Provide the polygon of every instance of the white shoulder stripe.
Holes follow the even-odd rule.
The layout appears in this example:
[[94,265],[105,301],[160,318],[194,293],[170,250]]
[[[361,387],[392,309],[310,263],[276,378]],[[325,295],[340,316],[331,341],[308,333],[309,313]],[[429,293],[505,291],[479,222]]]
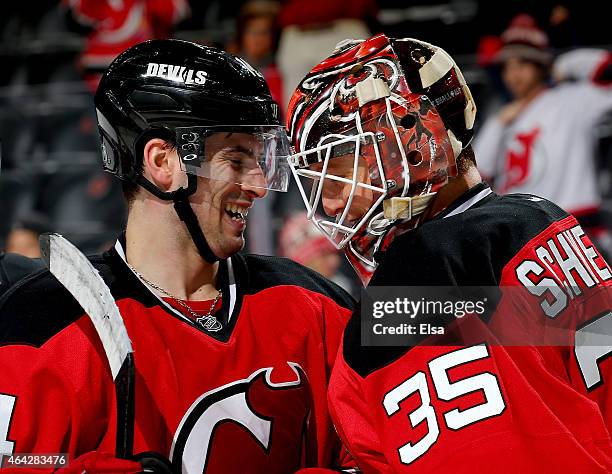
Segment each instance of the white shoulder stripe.
[[228,324],[233,314],[236,302],[236,285],[232,262],[231,257],[226,260],[227,264],[228,276],[229,290],[230,296],[229,294],[230,300],[228,310]]
[[459,206],[451,212],[443,217],[446,218],[457,215],[465,211],[483,199],[487,196],[493,192],[490,188],[486,188]]

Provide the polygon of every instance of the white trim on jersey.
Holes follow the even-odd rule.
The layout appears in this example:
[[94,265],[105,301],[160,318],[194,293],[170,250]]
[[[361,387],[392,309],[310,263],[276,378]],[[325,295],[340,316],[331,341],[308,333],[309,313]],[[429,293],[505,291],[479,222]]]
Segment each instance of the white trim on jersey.
[[230,299],[228,311],[228,324],[231,319],[234,309],[236,301],[236,285],[231,258],[226,260],[227,264],[228,272],[229,291]]
[[477,194],[462,204],[442,218],[447,218],[452,216],[457,215],[465,211],[483,199],[487,196],[492,193],[492,189],[488,188],[481,191]]

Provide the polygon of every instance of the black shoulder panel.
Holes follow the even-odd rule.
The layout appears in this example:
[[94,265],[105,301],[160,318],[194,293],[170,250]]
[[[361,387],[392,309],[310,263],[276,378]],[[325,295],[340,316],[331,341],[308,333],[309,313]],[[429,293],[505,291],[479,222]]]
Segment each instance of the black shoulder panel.
[[497,285],[504,267],[528,242],[555,222],[568,217],[567,213],[549,201],[529,195],[517,194],[502,196],[492,194],[464,212],[447,218],[436,218],[396,238],[388,248],[371,282],[371,286],[395,285],[422,286],[442,286],[451,285],[466,286]]
[[282,285],[289,285],[298,286],[327,296],[343,307],[351,309],[355,306],[355,301],[346,291],[336,284],[328,280],[316,272],[289,259],[280,257],[255,255],[241,255],[247,267],[250,276],[247,286],[246,293],[253,294],[270,287]]
[[8,254],[0,253],[0,296],[9,289],[9,288],[20,280],[44,268],[43,262],[39,259],[33,259],[15,254]]
[[[0,300],[0,344],[27,344],[39,347],[50,338],[77,320],[84,314],[84,310],[69,293],[48,270],[41,270],[12,287]],[[89,258],[107,283],[116,299],[127,295],[123,285],[117,283],[116,279],[113,275],[105,257],[100,256]]]
[[48,270],[43,270],[14,286],[0,299],[0,344],[28,344],[40,347],[44,342],[80,317],[84,312],[80,306]]
[[[491,194],[476,205],[461,213],[447,218],[436,218],[396,238],[385,252],[369,286],[498,286],[503,268],[528,242],[554,223],[567,217],[567,213],[549,201],[531,195],[517,194],[502,196]],[[346,361],[362,378],[389,364],[409,351],[411,347],[362,347],[360,336],[361,326],[359,307],[353,314],[345,330],[343,354]]]

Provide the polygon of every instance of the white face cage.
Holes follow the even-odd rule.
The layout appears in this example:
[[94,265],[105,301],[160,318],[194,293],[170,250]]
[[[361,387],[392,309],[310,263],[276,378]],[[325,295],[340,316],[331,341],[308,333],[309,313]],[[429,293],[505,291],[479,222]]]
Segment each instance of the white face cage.
[[[388,189],[376,136],[371,131],[348,136],[331,134],[321,137],[318,146],[307,151],[292,155],[289,160],[292,172],[307,210],[307,216],[320,230],[337,249],[342,249],[354,235],[371,217],[375,209],[380,205],[387,195]],[[351,185],[347,200],[342,212],[336,216],[334,221],[317,212],[321,203],[324,181],[328,180]],[[358,172],[362,146],[367,143],[372,143],[376,161],[376,170],[380,178],[381,186],[377,186],[359,181]],[[333,175],[328,173],[329,162],[338,147],[346,149],[347,144],[352,149],[353,161],[352,173],[350,177]],[[346,222],[354,198],[359,188],[368,190],[377,196],[370,206],[369,210],[356,222]],[[307,178],[313,181],[308,194],[307,190],[308,186],[304,186],[302,178]],[[316,163],[322,163],[321,171],[315,171],[307,168]],[[372,169],[367,171],[372,175]]]
[[[373,237],[383,235],[397,219],[409,219],[423,211],[432,196],[432,174],[447,169],[453,152],[444,125],[427,97],[415,95],[412,101],[392,93],[388,96],[361,105],[358,110],[336,120],[343,122],[352,122],[356,125],[341,134],[330,133],[320,137],[316,147],[290,155],[289,164],[308,213],[308,217],[323,233],[337,249],[341,249],[367,224],[367,233]],[[408,200],[410,212],[385,215],[381,208],[384,200],[392,197]],[[306,121],[301,139],[301,149],[305,149],[312,126],[331,105],[328,101]],[[342,208],[327,206],[328,213],[333,212],[335,216],[326,217],[325,207],[320,201],[343,202]],[[417,190],[412,189],[413,197],[408,195],[412,177]],[[366,177],[359,161],[366,163]],[[402,125],[406,116],[411,119]],[[362,120],[361,111],[368,118]]]
[[[410,171],[406,154],[393,112],[395,108],[405,110],[413,105],[400,96],[392,94],[383,99],[381,113],[362,124],[359,110],[339,120],[344,122],[355,121],[354,133],[325,135],[320,138],[317,147],[291,155],[289,161],[292,172],[307,210],[309,219],[317,226],[337,249],[342,249],[366,223],[376,233],[383,233],[391,222],[384,219],[381,213],[373,216],[374,212],[388,195],[390,190],[399,184],[393,180],[387,181],[381,157],[379,142],[385,140],[391,140],[391,154],[387,148],[386,153],[394,156],[386,156],[386,160],[395,159],[401,168],[403,188],[398,196],[407,196],[410,179]],[[325,180],[331,180],[351,185],[343,212],[331,220],[325,217],[324,213],[317,213]],[[346,222],[354,198],[360,188],[371,191],[374,195],[368,211],[356,222]],[[352,145],[353,165],[352,176],[338,176],[328,172],[329,160],[336,157],[349,155],[346,151],[347,145]],[[378,186],[360,181],[358,176],[359,158],[363,158],[362,149],[371,144],[375,160],[366,160],[370,165],[368,170],[371,180],[378,182]],[[314,180],[309,197],[301,178],[307,178]],[[316,163],[322,163],[322,168],[319,172],[307,168]],[[322,109],[310,121],[311,125],[323,113]],[[381,131],[383,128],[392,133],[392,138]],[[303,134],[302,143],[305,143],[308,133]]]

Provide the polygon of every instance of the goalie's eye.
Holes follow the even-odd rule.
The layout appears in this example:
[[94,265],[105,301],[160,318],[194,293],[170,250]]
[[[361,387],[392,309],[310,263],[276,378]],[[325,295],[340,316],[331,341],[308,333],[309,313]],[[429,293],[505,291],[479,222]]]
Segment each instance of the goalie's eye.
[[342,117],[342,109],[338,106],[334,106],[330,112],[330,120],[334,122],[335,122],[339,121]]

